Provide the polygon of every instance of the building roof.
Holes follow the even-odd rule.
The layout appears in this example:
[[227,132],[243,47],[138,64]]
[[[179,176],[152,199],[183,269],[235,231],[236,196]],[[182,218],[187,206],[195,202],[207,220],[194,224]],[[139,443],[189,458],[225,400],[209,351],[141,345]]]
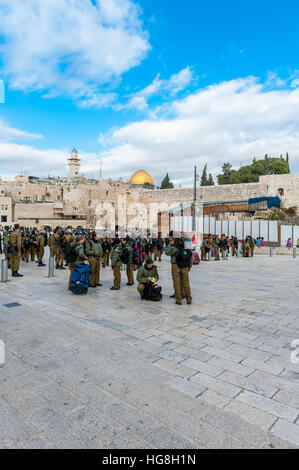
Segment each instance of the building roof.
[[133,185],[138,185],[142,186],[143,185],[147,185],[154,186],[154,181],[152,177],[149,173],[144,170],[140,169],[141,170],[137,170],[131,177],[130,180],[130,184]]

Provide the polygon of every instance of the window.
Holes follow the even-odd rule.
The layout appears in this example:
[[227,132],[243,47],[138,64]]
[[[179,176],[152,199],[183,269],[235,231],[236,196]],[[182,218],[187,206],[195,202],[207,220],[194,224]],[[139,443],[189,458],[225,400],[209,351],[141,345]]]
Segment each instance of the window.
[[7,222],[7,216],[1,216],[1,222]]
[[284,189],[282,188],[278,188],[278,191],[279,195],[283,196],[284,194]]

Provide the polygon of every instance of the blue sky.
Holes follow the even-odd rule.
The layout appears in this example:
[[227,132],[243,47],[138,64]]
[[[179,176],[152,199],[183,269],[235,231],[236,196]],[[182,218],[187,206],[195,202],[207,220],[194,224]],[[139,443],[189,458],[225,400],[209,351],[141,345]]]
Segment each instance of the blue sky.
[[215,177],[223,163],[229,161],[236,167],[266,153],[276,156],[289,152],[293,172],[299,171],[299,112],[298,20],[299,4],[293,0],[272,2],[251,0],[237,1],[165,0],[33,0],[0,0],[0,75],[6,86],[6,102],[0,105],[0,176],[10,178],[21,172],[39,175],[62,175],[67,173],[66,156],[74,146],[78,149],[82,159],[82,172],[87,175],[97,176],[101,158],[105,177],[127,177],[139,167],[152,173],[157,185],[168,171],[175,184],[189,185],[192,181],[192,168],[196,163],[200,172],[205,162]]

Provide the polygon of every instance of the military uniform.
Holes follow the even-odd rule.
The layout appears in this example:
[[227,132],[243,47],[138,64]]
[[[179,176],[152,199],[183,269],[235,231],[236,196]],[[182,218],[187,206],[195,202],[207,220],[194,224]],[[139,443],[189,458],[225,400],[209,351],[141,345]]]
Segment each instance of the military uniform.
[[202,260],[206,261],[206,255],[209,249],[209,246],[206,238],[204,238],[201,244],[200,251],[201,249],[201,260]]
[[31,246],[30,241],[30,237],[28,233],[25,233],[24,238],[24,242],[23,240],[24,246],[24,255],[26,263],[28,263],[30,255],[30,248]]
[[111,255],[111,265],[113,270],[114,280],[114,285],[112,289],[120,289],[121,279],[121,270],[120,272],[121,266],[121,255],[123,251],[122,245],[118,244],[112,248]]
[[89,264],[91,268],[91,279],[90,286],[93,287],[100,285],[100,268],[101,260],[103,252],[102,247],[100,241],[91,240],[87,240],[86,245],[85,252],[88,257]]
[[38,264],[39,266],[43,266],[44,265],[43,262],[44,249],[45,239],[43,234],[41,233],[37,236],[36,240],[37,244],[37,252]]
[[8,264],[8,268],[12,267],[10,266],[11,258],[11,254],[7,252],[7,249],[9,245],[10,239],[10,234],[11,233],[7,232],[4,237],[3,240],[3,248],[5,257],[7,260]]
[[54,257],[56,253],[55,240],[53,233],[52,235],[51,233],[48,240],[48,244],[51,258],[52,257]]
[[13,249],[11,255],[10,264],[13,276],[20,276],[18,273],[21,257],[21,234],[18,229],[13,230],[13,231],[10,236],[10,242],[9,240],[10,245]]
[[248,239],[247,236],[243,243],[243,257],[249,257],[250,248],[250,244]]
[[128,279],[127,285],[133,285],[134,283],[134,250],[132,244],[127,242],[126,247],[129,253],[129,261],[126,266],[126,267],[127,281]]
[[139,283],[137,287],[137,289],[142,299],[143,296],[144,298],[144,291],[146,286],[152,283],[153,282],[149,280],[149,278],[153,278],[157,281],[159,278],[157,267],[154,264],[151,269],[147,269],[144,265],[138,271],[137,276],[137,280]]
[[192,303],[191,291],[189,282],[189,278],[188,274],[190,269],[192,266],[192,256],[190,259],[189,267],[181,268],[177,265],[176,257],[179,253],[179,248],[171,244],[165,251],[165,255],[170,256],[171,258],[172,276],[176,302],[181,305],[182,298],[185,297],[188,303]]
[[84,246],[83,244],[79,244],[75,246],[76,258],[75,262],[71,263],[68,263],[69,269],[70,271],[69,284],[68,288],[70,291],[71,287],[71,282],[74,270],[76,265],[82,263],[84,264],[87,258],[85,253]]
[[111,249],[111,244],[110,240],[106,237],[105,236],[102,240],[103,259],[102,266],[104,268],[109,265],[109,256]]
[[214,251],[215,255],[215,260],[220,260],[219,251],[220,241],[218,237],[216,236],[213,242]]

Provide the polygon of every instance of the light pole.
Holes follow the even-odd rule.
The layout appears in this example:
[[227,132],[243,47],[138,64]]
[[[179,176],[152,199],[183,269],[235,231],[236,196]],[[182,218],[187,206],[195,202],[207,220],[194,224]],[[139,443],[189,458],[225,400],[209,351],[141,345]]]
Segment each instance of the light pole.
[[192,224],[192,231],[195,232],[196,232],[196,213],[197,195],[197,181],[199,177],[199,176],[197,173],[197,168],[195,165],[194,170],[194,190],[193,201],[193,205]]

